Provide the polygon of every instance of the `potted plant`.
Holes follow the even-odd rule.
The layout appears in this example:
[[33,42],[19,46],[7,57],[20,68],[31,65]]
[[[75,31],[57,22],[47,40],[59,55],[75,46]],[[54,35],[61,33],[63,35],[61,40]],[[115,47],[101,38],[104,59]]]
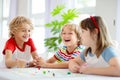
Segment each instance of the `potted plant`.
[[58,16],[62,18],[58,19],[58,18],[50,22],[45,24],[45,26],[51,29],[52,37],[48,38],[45,39],[45,46],[49,48],[47,49],[51,51],[56,51],[57,50],[59,45],[60,45],[62,41],[60,35],[61,29],[63,25],[72,21],[79,16],[79,11],[74,8],[75,9],[71,9],[65,10],[65,6],[63,5],[57,5],[53,10],[51,13],[52,17],[55,17]]

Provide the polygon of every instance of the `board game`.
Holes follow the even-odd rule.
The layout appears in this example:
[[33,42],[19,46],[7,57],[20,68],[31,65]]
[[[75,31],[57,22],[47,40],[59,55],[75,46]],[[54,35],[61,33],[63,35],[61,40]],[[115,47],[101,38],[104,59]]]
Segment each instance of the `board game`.
[[115,77],[105,76],[93,75],[89,75],[77,73],[73,73],[71,72],[67,69],[54,69],[40,68],[41,69],[35,68],[14,68],[10,69],[0,68],[0,80],[120,80],[120,77]]
[[[8,77],[12,79],[10,80],[15,80],[13,79],[20,80],[35,80],[42,79],[47,80],[50,79],[48,80],[53,79],[57,79],[61,80],[61,78],[68,78],[66,77],[70,78],[71,76],[71,78],[75,77],[79,77],[82,75],[78,74],[72,73],[67,69],[54,69],[40,68],[41,69],[35,68],[15,68],[13,69],[5,69],[2,75],[2,76],[6,76],[4,74],[8,75],[7,76],[6,79]],[[82,76],[84,75],[81,76],[83,77],[86,75]]]
[[32,69],[34,68],[27,68],[29,69],[22,68],[24,69],[20,68],[22,69],[14,69],[10,72],[13,74],[14,74],[18,75],[22,77],[22,76],[25,77],[43,77],[41,78],[46,77],[44,78],[48,77],[46,78],[57,77],[74,77],[72,76],[77,77],[81,75],[79,74],[71,73],[69,70],[65,69],[47,69],[43,68],[45,69],[41,68],[40,70],[36,68]]

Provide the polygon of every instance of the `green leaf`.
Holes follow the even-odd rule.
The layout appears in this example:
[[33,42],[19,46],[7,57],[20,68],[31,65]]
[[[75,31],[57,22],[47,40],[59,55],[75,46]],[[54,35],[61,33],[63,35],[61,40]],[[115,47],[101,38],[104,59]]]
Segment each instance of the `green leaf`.
[[53,25],[50,23],[45,24],[46,27],[51,27]]
[[60,45],[62,41],[61,37],[59,37],[58,42]]
[[66,12],[65,12],[61,15],[64,21],[66,22],[72,20],[77,17],[79,16],[79,12],[75,9],[70,9]]
[[64,5],[57,5],[53,10],[51,13],[53,17],[54,16],[60,13],[65,7]]

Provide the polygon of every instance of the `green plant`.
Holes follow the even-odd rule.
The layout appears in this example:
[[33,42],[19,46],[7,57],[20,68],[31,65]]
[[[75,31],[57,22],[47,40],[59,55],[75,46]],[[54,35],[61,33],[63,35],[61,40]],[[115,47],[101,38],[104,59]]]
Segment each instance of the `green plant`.
[[74,20],[75,17],[76,19],[79,15],[79,11],[74,8],[75,9],[67,9],[69,10],[65,11],[65,6],[63,5],[57,5],[53,10],[51,13],[52,17],[56,17],[57,15],[62,18],[60,19],[62,20],[58,19],[54,20],[44,25],[52,30],[51,31],[51,32],[53,36],[49,38],[46,38],[45,41],[45,46],[48,47],[49,50],[52,51],[56,51],[57,50],[59,45],[60,45],[62,41],[60,35],[61,29],[64,24],[69,23],[69,22]]

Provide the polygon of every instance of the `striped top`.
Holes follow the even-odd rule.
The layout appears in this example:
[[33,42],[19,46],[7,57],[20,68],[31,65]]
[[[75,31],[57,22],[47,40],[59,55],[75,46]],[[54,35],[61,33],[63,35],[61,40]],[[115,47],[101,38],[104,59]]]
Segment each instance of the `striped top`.
[[80,45],[77,47],[76,48],[72,53],[68,53],[66,49],[68,48],[65,46],[64,46],[57,51],[54,56],[58,61],[59,62],[69,61],[70,59],[74,59],[77,55],[81,55],[80,54],[83,50],[84,48],[85,47]]

